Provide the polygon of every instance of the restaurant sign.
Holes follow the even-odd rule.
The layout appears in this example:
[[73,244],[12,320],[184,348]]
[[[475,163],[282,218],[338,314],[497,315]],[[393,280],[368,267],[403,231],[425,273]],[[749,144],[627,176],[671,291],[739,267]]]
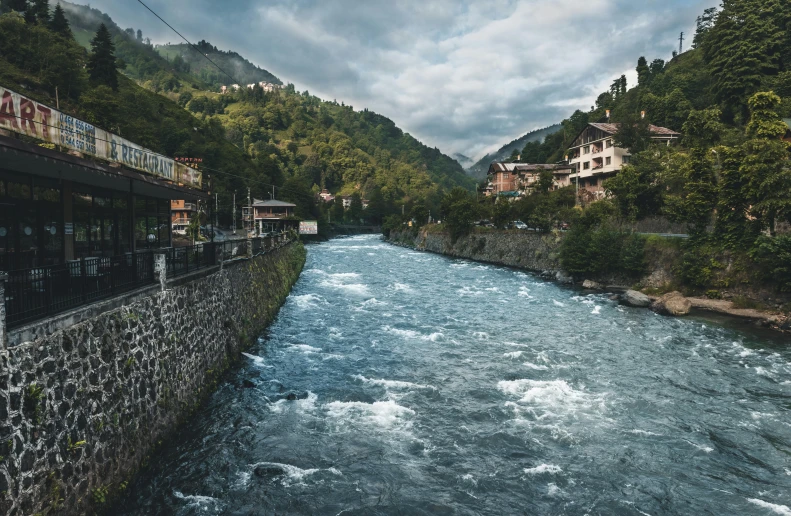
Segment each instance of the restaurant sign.
[[317,221],[300,221],[299,232],[302,235],[318,235],[318,225]]
[[202,176],[200,172],[182,163],[139,146],[116,135],[23,96],[0,86],[0,128],[58,145],[111,162],[119,163],[136,170],[195,188],[201,188]]

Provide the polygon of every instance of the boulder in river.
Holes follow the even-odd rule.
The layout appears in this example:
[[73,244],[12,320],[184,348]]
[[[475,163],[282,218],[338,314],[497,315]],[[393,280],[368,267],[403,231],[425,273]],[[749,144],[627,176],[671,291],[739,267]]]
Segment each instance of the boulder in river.
[[245,388],[255,388],[256,386],[256,384],[250,380],[246,379],[245,378],[242,382],[242,387]]
[[679,292],[675,291],[666,294],[661,297],[652,304],[651,308],[653,311],[663,315],[676,316],[683,316],[690,313],[692,306],[692,302],[685,297]]
[[646,308],[651,305],[651,299],[646,295],[640,292],[633,290],[627,290],[620,298],[620,302],[625,305],[633,307]]
[[259,477],[267,478],[271,478],[287,474],[282,466],[274,464],[263,464],[255,467],[254,470],[254,474]]
[[586,279],[581,286],[585,289],[594,290],[602,290],[603,286],[599,283],[591,280]]
[[573,283],[573,278],[569,275],[563,271],[557,271],[555,277],[555,279],[559,282],[563,284],[569,284]]

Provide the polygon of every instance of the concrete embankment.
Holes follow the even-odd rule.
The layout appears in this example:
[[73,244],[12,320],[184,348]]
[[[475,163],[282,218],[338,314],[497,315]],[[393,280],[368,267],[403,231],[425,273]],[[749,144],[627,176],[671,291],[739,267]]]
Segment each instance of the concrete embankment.
[[34,339],[7,347],[0,363],[0,513],[13,515],[48,514],[88,514],[101,512],[107,503],[146,462],[157,445],[167,439],[213,389],[221,375],[274,319],[303,268],[307,251],[297,242],[249,259],[243,259],[129,295],[121,305],[98,314],[94,305],[90,317],[76,317],[82,322],[36,335]]

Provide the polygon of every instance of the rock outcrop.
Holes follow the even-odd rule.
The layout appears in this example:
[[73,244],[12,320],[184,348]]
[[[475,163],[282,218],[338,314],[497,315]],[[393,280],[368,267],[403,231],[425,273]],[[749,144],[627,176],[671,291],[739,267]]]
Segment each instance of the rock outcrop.
[[692,305],[691,301],[682,295],[680,292],[674,291],[664,295],[655,301],[650,307],[654,312],[664,315],[675,316],[682,316],[687,315],[691,312]]
[[620,298],[620,303],[628,306],[642,308],[646,308],[650,306],[652,302],[650,298],[646,295],[640,292],[633,290],[627,290]]
[[601,290],[605,287],[604,286],[597,282],[590,280],[586,279],[581,286],[585,289],[594,290]]

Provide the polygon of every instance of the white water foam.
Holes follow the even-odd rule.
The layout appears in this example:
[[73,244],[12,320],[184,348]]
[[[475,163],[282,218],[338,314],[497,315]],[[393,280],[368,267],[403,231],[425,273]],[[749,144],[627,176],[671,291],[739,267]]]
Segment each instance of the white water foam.
[[598,305],[596,305],[592,311],[591,314],[598,315],[601,313],[601,309],[602,307]]
[[242,355],[252,360],[255,366],[265,368],[270,368],[273,366],[270,366],[266,365],[264,358],[246,353],[243,352]]
[[307,294],[303,295],[292,296],[293,301],[299,308],[304,309],[315,308],[321,305],[327,305],[328,303],[325,298],[319,295],[315,294]]
[[303,414],[311,412],[315,410],[318,397],[315,393],[308,391],[308,395],[307,398],[290,401],[291,400],[281,399],[274,403],[269,405],[269,409],[274,413],[279,414],[283,413],[292,406],[298,413]]
[[688,440],[684,439],[684,441],[685,441],[694,447],[706,453],[710,453],[715,450],[712,447],[704,445],[700,445]]
[[204,506],[210,504],[219,504],[222,502],[215,498],[209,496],[191,495],[185,495],[178,491],[174,491],[173,493],[175,497],[184,500],[188,502],[188,507],[199,506]]
[[774,504],[758,499],[752,498],[748,498],[747,501],[753,504],[758,506],[769,510],[779,515],[784,516],[791,516],[791,510],[788,506],[782,505]]
[[544,365],[538,365],[528,361],[523,363],[524,366],[534,370],[540,370],[538,371],[548,370],[548,367]]
[[524,352],[522,351],[513,351],[515,352],[510,352],[504,353],[504,357],[512,359],[514,359],[518,358],[522,356]]
[[500,381],[497,385],[499,390],[506,394],[518,397],[518,401],[508,401],[505,405],[511,408],[517,416],[528,416],[531,421],[523,421],[530,426],[537,422],[541,422],[541,427],[551,432],[553,436],[565,439],[571,435],[566,427],[557,423],[547,423],[546,421],[571,418],[576,418],[590,414],[594,410],[603,411],[603,399],[573,388],[563,380],[542,381],[529,379],[509,381]]
[[323,350],[321,348],[317,348],[309,345],[303,344],[296,344],[288,346],[289,349],[301,351],[305,354],[312,354],[319,353]]
[[370,379],[360,375],[353,375],[353,378],[357,379],[367,384],[381,386],[387,389],[428,389],[437,390],[435,386],[424,384],[417,384],[410,382],[393,380],[377,379]]
[[345,424],[358,422],[385,430],[406,429],[411,426],[410,418],[415,415],[415,411],[397,404],[393,401],[379,401],[371,403],[357,402],[346,402],[334,401],[323,406],[327,411],[328,416],[336,419]]
[[650,436],[662,436],[662,434],[657,433],[649,431],[647,431],[639,429],[633,429],[628,431],[629,433],[637,435]]
[[536,475],[545,474],[552,474],[550,475],[558,474],[562,472],[562,470],[559,466],[555,465],[542,463],[538,466],[531,468],[525,468],[524,473],[532,476]]
[[272,462],[258,462],[260,463],[251,464],[250,466],[252,470],[258,467],[265,467],[276,468],[282,470],[284,474],[281,478],[283,484],[287,486],[293,483],[302,483],[308,477],[322,471],[327,471],[336,475],[341,476],[341,472],[335,468],[321,469],[316,468],[304,469],[292,465]]
[[361,283],[352,283],[348,282],[359,279],[360,275],[356,273],[335,273],[331,274],[327,274],[325,279],[320,282],[320,286],[342,290],[352,295],[365,296],[369,295],[368,285]]
[[560,307],[564,307],[567,306],[563,303],[556,300],[553,300],[553,304],[556,306]]
[[394,290],[397,291],[410,293],[414,291],[410,285],[406,284],[399,283],[395,283],[390,287]]
[[385,326],[381,329],[388,333],[399,336],[405,339],[420,340],[436,342],[443,338],[444,334],[440,332],[436,332],[426,335],[423,334],[415,330],[406,330],[390,327],[392,326]]

